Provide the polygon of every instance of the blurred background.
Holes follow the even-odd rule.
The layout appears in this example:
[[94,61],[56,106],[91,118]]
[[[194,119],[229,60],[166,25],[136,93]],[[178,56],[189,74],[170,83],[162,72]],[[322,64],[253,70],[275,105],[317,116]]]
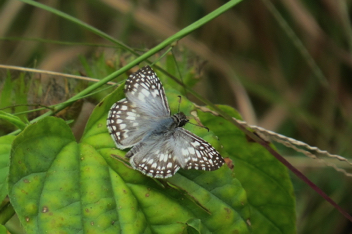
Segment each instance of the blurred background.
[[[216,104],[226,104],[235,107],[247,122],[274,131],[347,158],[352,157],[352,53],[351,0],[276,0],[244,0],[231,10],[205,25],[178,42],[174,50],[177,59],[188,64],[199,81],[193,89]],[[133,59],[134,56],[79,26],[50,13],[15,0],[0,0],[0,109],[12,105],[12,109],[5,111],[16,112],[28,110],[32,106],[15,106],[16,104],[51,105],[62,102],[87,86],[87,81],[73,87],[71,78],[54,75],[16,71],[6,66],[18,66],[98,78],[104,77]],[[125,0],[77,0],[73,1],[41,0],[40,2],[64,12],[106,33],[142,53],[227,2],[222,0],[205,1],[195,0],[170,1],[154,0],[129,1]],[[297,197],[297,233],[352,233],[352,224],[309,187],[292,175],[292,179]],[[277,145],[280,152],[296,167],[334,199],[339,205],[352,214],[352,178],[349,174],[337,172],[323,164]],[[69,119],[71,114],[84,123],[97,100],[91,98],[79,102],[68,111],[59,114]],[[325,159],[352,174],[351,166],[342,162]],[[10,126],[2,125],[0,135],[13,131]],[[77,137],[84,124],[76,123],[73,127]],[[31,119],[42,112],[26,116]]]

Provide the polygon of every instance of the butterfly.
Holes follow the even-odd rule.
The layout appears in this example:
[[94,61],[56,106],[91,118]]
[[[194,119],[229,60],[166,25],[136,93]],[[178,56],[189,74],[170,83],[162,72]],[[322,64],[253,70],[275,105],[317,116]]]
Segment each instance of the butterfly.
[[171,116],[169,106],[162,83],[150,66],[145,66],[129,76],[125,83],[124,91],[125,93],[125,98],[113,104],[109,112],[107,120],[107,128],[115,143],[119,149],[132,148],[126,153],[125,157],[129,158],[132,167],[146,175],[155,178],[167,178],[173,176],[180,168],[212,171],[218,169],[224,164],[224,160],[216,149],[212,147],[209,143],[182,127],[189,121],[182,111]]

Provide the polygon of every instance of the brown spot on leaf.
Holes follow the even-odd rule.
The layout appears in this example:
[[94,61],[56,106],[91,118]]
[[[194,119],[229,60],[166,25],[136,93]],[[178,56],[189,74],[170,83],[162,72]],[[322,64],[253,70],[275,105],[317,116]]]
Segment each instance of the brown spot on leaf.
[[42,209],[42,213],[47,213],[49,210],[47,206],[44,206]]
[[21,192],[27,194],[29,193],[27,192],[26,191],[22,189]]
[[246,221],[249,226],[251,226],[251,224],[250,219],[247,219]]
[[233,161],[229,158],[224,158],[224,160],[226,164],[229,168],[230,169],[232,170],[234,168]]

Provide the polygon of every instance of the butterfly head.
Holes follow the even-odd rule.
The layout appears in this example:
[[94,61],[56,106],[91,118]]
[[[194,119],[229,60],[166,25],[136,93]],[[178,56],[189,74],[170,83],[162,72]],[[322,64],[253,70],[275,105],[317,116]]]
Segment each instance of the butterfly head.
[[182,127],[186,125],[189,121],[186,116],[183,112],[180,112],[172,116],[177,124],[177,127]]

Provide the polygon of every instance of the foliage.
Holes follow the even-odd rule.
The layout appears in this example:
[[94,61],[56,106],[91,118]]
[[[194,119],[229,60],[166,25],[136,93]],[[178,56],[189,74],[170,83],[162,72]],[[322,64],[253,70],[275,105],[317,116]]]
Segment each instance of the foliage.
[[[0,49],[0,63],[82,75],[102,79],[97,85],[59,77],[42,74],[8,72],[6,65],[4,70],[0,70],[0,112],[0,141],[1,165],[0,181],[2,198],[8,193],[6,180],[11,146],[14,137],[28,124],[27,120],[40,123],[48,116],[55,115],[69,122],[75,121],[81,110],[80,106],[88,100],[96,104],[113,90],[105,88],[107,81],[122,82],[138,63],[155,63],[186,84],[186,88],[179,85],[161,70],[156,69],[167,90],[173,112],[177,111],[178,101],[174,96],[180,93],[198,104],[224,103],[236,107],[246,121],[300,140],[345,157],[351,157],[352,147],[350,143],[351,127],[351,37],[351,3],[347,1],[276,1],[262,0],[242,1],[239,5],[233,1],[167,1],[157,0],[135,1],[59,1],[45,2],[25,0],[1,2]],[[281,188],[290,192],[291,183],[283,178],[282,186],[274,187],[277,174],[285,170],[276,166],[276,161],[261,151],[256,143],[246,141],[232,125],[225,124],[223,120],[198,111],[198,115],[211,132],[206,138],[217,147],[223,145],[222,154],[231,157],[235,167],[231,176],[240,183],[240,188],[246,192],[247,205],[250,211],[250,219],[246,220],[254,234],[259,221],[271,216],[260,202],[269,202],[271,190],[277,191],[279,200]],[[351,224],[309,187],[292,175],[295,194],[297,198],[297,233],[342,234],[351,232]],[[346,210],[351,213],[351,189],[349,178],[313,160],[302,157],[277,144],[279,151]],[[15,221],[14,210],[6,197],[0,208],[0,222],[12,233],[21,233]],[[185,232],[195,233],[204,232],[203,218],[189,218],[183,227]],[[195,199],[182,190],[182,185],[169,184],[171,188],[182,192],[191,204],[198,204]],[[208,14],[226,2],[227,10],[215,15]],[[183,97],[181,107],[188,111],[196,109]],[[222,126],[227,126],[236,137],[234,141],[226,135]],[[278,227],[285,225],[284,215],[271,224]],[[159,57],[172,47],[177,49],[174,58],[169,51],[161,61]],[[229,114],[238,116],[234,111],[223,106],[221,110]],[[196,94],[209,98],[211,102],[195,99]],[[177,174],[178,178],[188,177],[187,170]],[[275,203],[276,213],[286,203]],[[85,131],[95,129],[91,120]],[[348,170],[348,165],[332,162],[338,166]],[[154,180],[161,189],[170,188]],[[193,132],[202,133],[204,129],[192,128]],[[111,171],[116,161],[109,158]],[[287,199],[287,204],[294,207],[293,200]],[[267,187],[262,187],[260,181],[265,179]],[[60,126],[69,132],[66,125],[62,121]],[[266,192],[270,195],[261,197],[256,195]],[[192,87],[197,92],[193,93],[185,89]],[[71,141],[79,146],[83,141]],[[2,136],[16,129],[10,136]],[[214,140],[213,136],[218,136],[220,141]],[[236,5],[231,10],[228,4]]]
[[[39,233],[49,229],[55,232],[96,232],[114,233],[119,232],[140,233],[179,233],[193,228],[200,233],[226,233],[230,232],[247,233],[295,233],[295,207],[293,191],[288,176],[287,170],[280,164],[276,162],[260,147],[247,141],[243,134],[222,118],[200,113],[200,119],[224,140],[217,142],[213,136],[202,129],[195,132],[219,148],[219,142],[223,145],[222,153],[235,162],[235,175],[226,165],[216,172],[182,171],[170,179],[158,181],[149,178],[130,168],[123,161],[115,160],[112,156],[123,158],[124,152],[116,149],[105,125],[107,113],[112,104],[123,97],[122,85],[94,109],[81,140],[78,144],[65,121],[52,117],[47,117],[29,126],[15,138],[11,157],[9,179],[9,192],[10,200],[27,233]],[[192,104],[183,98],[181,109],[188,113],[195,109]],[[171,103],[177,103],[177,96],[174,91],[167,92]],[[239,116],[234,110],[227,107],[222,107],[233,115]],[[250,184],[245,190],[241,184]],[[258,161],[263,165],[258,169]]]

